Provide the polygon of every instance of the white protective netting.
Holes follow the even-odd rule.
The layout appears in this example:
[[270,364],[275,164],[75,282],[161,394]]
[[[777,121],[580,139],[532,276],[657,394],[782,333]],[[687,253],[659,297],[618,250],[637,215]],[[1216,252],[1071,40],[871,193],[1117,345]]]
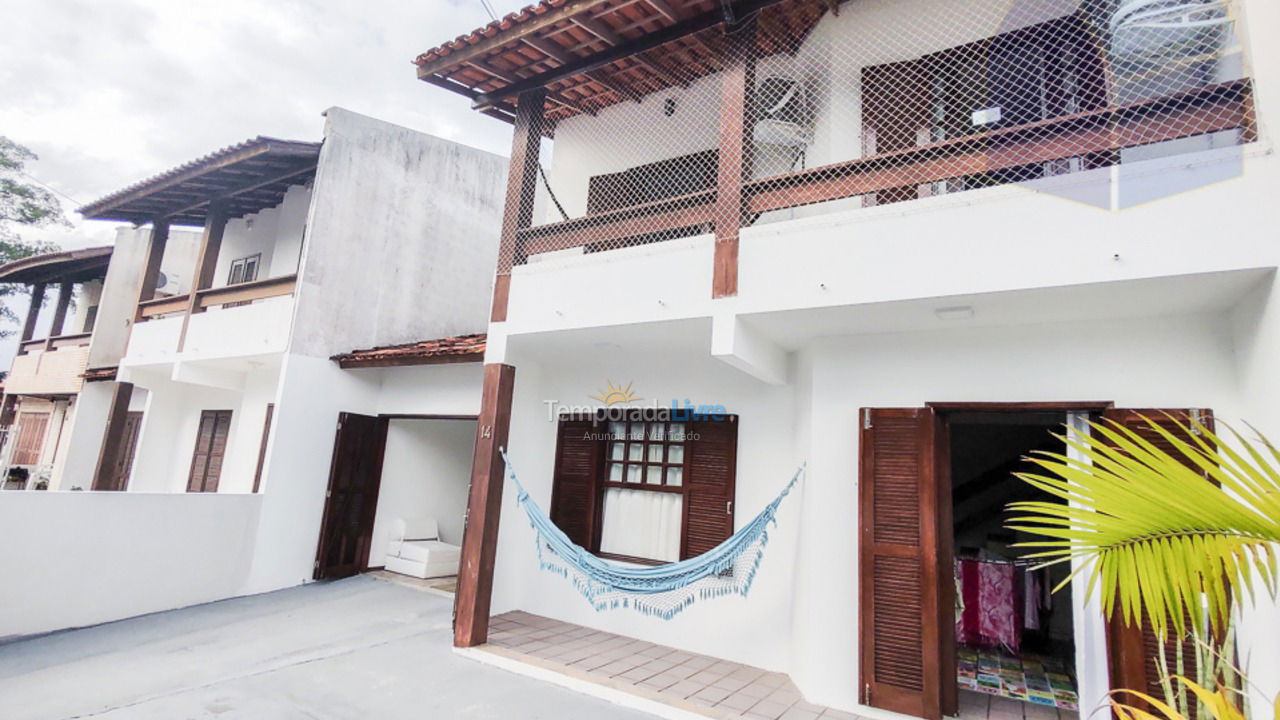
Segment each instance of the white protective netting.
[[[784,219],[898,203],[1010,183],[1031,183],[1134,161],[1244,144],[1256,134],[1241,22],[1233,0],[851,0],[840,2],[789,0],[727,26],[722,24],[593,71],[603,84],[582,83],[581,76],[547,87],[544,152],[534,194],[532,224],[501,250],[500,272],[554,253],[601,251]],[[734,114],[742,116],[742,178],[718,154]],[[726,78],[743,46],[753,58],[743,65],[749,104],[734,103]],[[674,9],[694,11],[704,3],[698,0]]]

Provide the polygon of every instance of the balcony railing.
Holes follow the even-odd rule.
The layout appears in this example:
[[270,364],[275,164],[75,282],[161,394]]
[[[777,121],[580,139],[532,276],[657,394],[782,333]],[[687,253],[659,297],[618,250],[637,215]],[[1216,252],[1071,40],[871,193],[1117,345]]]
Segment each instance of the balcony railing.
[[[1257,137],[1252,84],[1231,0],[1206,3],[1192,23],[1178,13],[1136,19],[1105,4],[1082,4],[1071,11],[1039,4],[1008,16],[979,2],[932,3],[924,16],[896,3],[843,3],[839,13],[801,1],[809,15],[789,5],[708,33],[678,24],[633,39],[635,57],[617,48],[546,69],[525,66],[536,62],[504,45],[476,69],[463,70],[445,56],[423,60],[426,67],[472,88],[476,107],[510,111],[515,132],[493,319],[503,319],[512,268],[535,255],[572,249],[596,252],[706,233],[715,234],[713,296],[735,295],[739,231],[783,210],[797,217],[883,205],[1013,183],[1022,183],[1251,142]],[[497,58],[535,74],[517,80],[483,75]],[[552,161],[540,162],[541,138],[554,136]]]

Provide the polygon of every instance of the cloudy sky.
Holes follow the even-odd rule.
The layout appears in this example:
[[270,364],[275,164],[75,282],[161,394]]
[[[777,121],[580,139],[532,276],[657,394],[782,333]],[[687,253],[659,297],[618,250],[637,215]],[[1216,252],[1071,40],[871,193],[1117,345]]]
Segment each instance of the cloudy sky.
[[[106,243],[113,237],[112,223],[79,221],[74,208],[129,184],[216,149],[258,135],[318,141],[324,108],[339,106],[504,155],[508,153],[510,126],[470,111],[465,99],[416,80],[411,60],[419,53],[489,21],[479,0],[0,0],[4,29],[0,46],[0,133],[28,147],[41,157],[27,172],[60,194],[73,228],[39,233],[66,248]],[[500,16],[527,4],[524,0],[489,0]],[[8,348],[0,347],[0,363],[8,367]]]

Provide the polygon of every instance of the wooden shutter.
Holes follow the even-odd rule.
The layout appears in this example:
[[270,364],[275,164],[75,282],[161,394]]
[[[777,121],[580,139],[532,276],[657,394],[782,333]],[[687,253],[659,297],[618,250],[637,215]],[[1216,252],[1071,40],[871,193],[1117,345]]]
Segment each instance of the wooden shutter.
[[932,409],[863,409],[861,418],[859,491],[861,695],[866,705],[936,720],[941,717],[942,647],[939,619],[943,616],[938,561],[940,554],[938,484],[936,480],[937,424]]
[[18,422],[18,435],[14,453],[11,463],[15,465],[38,465],[50,417],[50,413],[42,412],[20,412]]
[[683,535],[681,545],[681,559],[687,559],[709,551],[731,536],[734,530],[733,504],[735,488],[738,416],[727,416],[722,420],[695,421],[689,424],[686,448]]
[[225,455],[232,414],[231,410],[206,410],[201,413],[187,488],[187,492],[216,492]]
[[594,418],[574,417],[560,420],[554,468],[550,518],[575,544],[593,550],[598,549],[599,531],[597,523],[599,500],[598,491],[602,460],[606,442],[607,424]]
[[[1110,682],[1113,689],[1125,688],[1145,692],[1157,698],[1164,698],[1157,661],[1161,644],[1147,621],[1140,627],[1126,625],[1122,617],[1116,615],[1108,620],[1107,638]],[[1213,417],[1211,411],[1196,411],[1185,409],[1113,409],[1105,411],[1103,417],[1136,432],[1144,439],[1163,450],[1177,454],[1172,444],[1149,426],[1148,418],[1176,436],[1190,437],[1193,416],[1206,427],[1213,431]],[[1195,642],[1189,638],[1181,640],[1185,676],[1195,679],[1198,675]],[[1165,650],[1167,665],[1171,672],[1175,672],[1177,650],[1171,635]]]

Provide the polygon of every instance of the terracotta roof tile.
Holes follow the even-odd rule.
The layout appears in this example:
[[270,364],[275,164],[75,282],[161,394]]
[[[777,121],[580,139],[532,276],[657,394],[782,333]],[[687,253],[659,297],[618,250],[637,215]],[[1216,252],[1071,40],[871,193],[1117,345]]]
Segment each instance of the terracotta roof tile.
[[399,366],[468,362],[481,362],[486,348],[486,333],[465,335],[357,350],[332,356],[331,359],[339,363],[340,367],[347,368]]

